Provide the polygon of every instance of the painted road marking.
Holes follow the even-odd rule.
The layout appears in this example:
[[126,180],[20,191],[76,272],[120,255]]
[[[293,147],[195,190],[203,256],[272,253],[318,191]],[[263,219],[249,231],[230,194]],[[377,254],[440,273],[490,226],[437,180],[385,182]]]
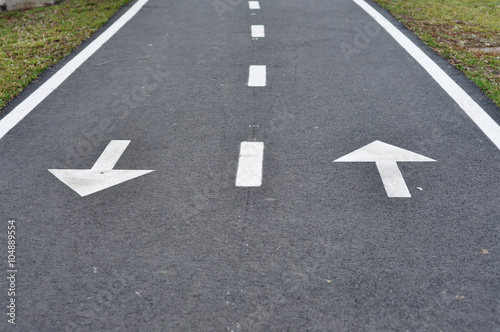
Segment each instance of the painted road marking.
[[375,162],[388,197],[411,197],[411,196],[403,177],[398,167],[397,162],[429,162],[435,160],[389,144],[379,141],[375,141],[367,145],[334,161],[335,162]]
[[15,126],[37,106],[51,93],[56,89],[79,67],[130,20],[136,15],[139,11],[149,0],[140,0],[134,5],[113,24],[96,39],[69,62],[13,110],[6,115],[0,122],[0,140]]
[[432,60],[409,39],[385,18],[363,0],[352,0],[370,15],[374,19],[403,47],[435,80],[466,113],[472,120],[496,146],[500,150],[500,127],[469,95]]
[[264,25],[252,25],[251,28],[251,36],[254,38],[261,38],[265,37],[265,30]]
[[260,9],[260,6],[259,1],[250,1],[248,2],[249,4],[249,9],[255,10]]
[[50,172],[69,187],[83,197],[146,174],[154,171],[152,170],[113,170],[113,168],[129,144],[130,140],[112,140],[90,170],[72,169],[49,169]]
[[97,160],[91,170],[110,170],[114,167],[125,150],[128,146],[131,140],[112,140],[108,145]]
[[262,183],[262,173],[263,161],[264,143],[262,142],[242,142],[240,146],[240,151],[238,167],[236,178],[236,186],[241,187],[260,187]]
[[248,86],[255,87],[261,87],[266,86],[266,66],[262,65],[253,65],[249,67],[249,73]]

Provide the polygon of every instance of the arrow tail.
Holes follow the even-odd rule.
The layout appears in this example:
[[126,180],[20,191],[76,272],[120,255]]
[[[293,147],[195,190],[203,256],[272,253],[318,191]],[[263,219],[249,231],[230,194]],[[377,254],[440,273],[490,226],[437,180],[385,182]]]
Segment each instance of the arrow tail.
[[91,169],[94,170],[112,170],[129,144],[131,140],[112,140],[95,163]]
[[400,197],[404,198],[411,197],[411,195],[405,182],[401,172],[396,162],[394,161],[377,161],[376,165],[380,174],[382,181],[388,197]]

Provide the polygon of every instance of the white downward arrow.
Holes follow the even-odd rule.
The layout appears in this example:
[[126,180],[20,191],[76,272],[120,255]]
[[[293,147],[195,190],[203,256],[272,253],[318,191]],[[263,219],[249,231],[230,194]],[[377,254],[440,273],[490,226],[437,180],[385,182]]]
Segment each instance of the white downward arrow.
[[335,162],[375,162],[385,188],[388,197],[411,197],[411,196],[403,177],[398,167],[397,162],[425,162],[436,161],[429,158],[395,146],[379,141],[375,141],[367,145],[334,161]]
[[113,168],[129,144],[131,140],[112,140],[103,152],[94,165],[90,170],[72,169],[48,169],[51,173],[81,196],[83,197],[119,184],[154,171],[152,170],[113,170]]

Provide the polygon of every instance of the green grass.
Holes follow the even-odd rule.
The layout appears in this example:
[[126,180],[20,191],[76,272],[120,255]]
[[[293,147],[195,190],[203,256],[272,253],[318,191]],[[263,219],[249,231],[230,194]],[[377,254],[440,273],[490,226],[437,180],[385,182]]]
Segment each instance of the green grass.
[[68,0],[54,6],[39,8],[21,12],[0,12],[0,109],[16,96],[45,69],[54,64],[70,53],[71,51],[100,27],[105,24],[112,15],[122,6],[131,0]]
[[492,49],[500,46],[500,0],[374,0],[379,4],[390,11],[393,15],[415,33],[434,50],[462,71],[482,89],[487,96],[500,106],[500,53],[487,52],[482,49]]

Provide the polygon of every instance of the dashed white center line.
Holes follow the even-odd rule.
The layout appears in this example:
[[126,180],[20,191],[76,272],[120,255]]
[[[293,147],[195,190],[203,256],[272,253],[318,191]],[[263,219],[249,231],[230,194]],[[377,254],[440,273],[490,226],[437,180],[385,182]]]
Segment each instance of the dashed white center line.
[[264,65],[253,65],[249,67],[249,73],[248,86],[253,87],[261,87],[266,86],[266,66]]
[[249,8],[252,9],[260,9],[260,5],[258,1],[249,1]]
[[262,174],[263,162],[264,142],[242,142],[240,146],[240,153],[236,181],[236,186],[241,187],[260,187],[262,184]]
[[260,38],[265,37],[265,30],[264,25],[252,25],[251,28],[251,36],[254,38]]

